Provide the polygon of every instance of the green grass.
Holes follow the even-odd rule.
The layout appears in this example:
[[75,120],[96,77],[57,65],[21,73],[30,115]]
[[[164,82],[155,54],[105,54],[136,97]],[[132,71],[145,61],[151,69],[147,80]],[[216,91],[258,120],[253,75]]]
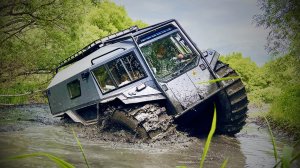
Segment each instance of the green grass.
[[276,124],[283,128],[286,132],[287,131],[293,132],[299,135],[300,133],[300,84],[296,84],[292,86],[286,86],[286,88],[282,90],[282,93],[274,99],[274,102],[272,103],[269,115]]
[[216,129],[217,115],[216,110],[216,106],[214,103],[214,111],[212,123],[210,131],[206,141],[205,146],[203,150],[203,152],[201,158],[200,164],[200,168],[203,168],[205,159],[207,155],[211,141],[213,135]]
[[[31,75],[29,76],[21,76],[13,80],[0,83],[0,105],[5,105],[5,104],[9,105],[20,104],[41,103],[46,103],[47,101],[46,97],[43,94],[40,90],[42,90],[46,89],[48,83],[50,78],[51,78],[51,75]],[[21,95],[24,94],[25,93],[25,95]]]
[[209,84],[216,83],[222,81],[236,79],[242,78],[239,76],[229,76],[231,77],[227,77],[215,79],[207,81],[202,82],[198,82],[195,84]]
[[[8,161],[24,159],[28,158],[45,157],[56,163],[57,166],[61,168],[75,168],[75,166],[68,162],[58,157],[48,153],[42,152],[35,152],[37,153],[26,154],[10,157],[9,157],[5,159],[0,160],[0,162],[4,162]],[[86,157],[82,146],[80,140],[78,139],[76,134],[74,130],[72,129],[74,139],[75,139],[80,150],[83,156],[83,158],[87,167],[89,168],[89,165]]]
[[275,162],[276,163],[274,167],[275,168],[279,166],[283,168],[289,168],[291,167],[293,162],[298,159],[300,158],[300,152],[297,152],[297,153],[293,150],[297,147],[295,146],[298,145],[299,141],[292,147],[287,145],[284,146],[282,152],[282,153],[279,157],[275,141],[275,139],[272,132],[268,119],[265,117],[264,117],[267,124],[268,128],[272,143],[273,147],[273,151]]
[[6,161],[10,161],[23,159],[27,158],[44,157],[45,157],[56,163],[58,167],[63,168],[75,168],[75,166],[71,165],[73,164],[67,162],[60,158],[51,154],[42,152],[36,152],[38,153],[34,153],[21,155],[10,157],[4,160],[1,160],[1,162]]
[[73,135],[76,140],[77,144],[77,145],[79,148],[81,152],[87,167],[89,168],[89,165],[86,157],[82,146],[78,138],[77,137],[76,133],[75,133],[74,129],[72,129]]
[[270,125],[266,117],[264,117],[265,120],[267,124],[268,128],[272,143],[273,147],[273,152],[275,160],[276,164],[278,160],[278,153],[276,148],[275,139],[272,132]]
[[229,158],[226,158],[221,166],[221,168],[226,168]]

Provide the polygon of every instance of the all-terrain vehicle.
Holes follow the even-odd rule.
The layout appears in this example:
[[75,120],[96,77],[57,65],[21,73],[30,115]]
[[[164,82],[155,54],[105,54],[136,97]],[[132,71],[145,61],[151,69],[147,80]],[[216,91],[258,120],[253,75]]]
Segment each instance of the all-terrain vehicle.
[[85,125],[94,124],[100,124],[104,125],[108,122],[122,124],[143,138],[153,138],[168,130],[173,123],[192,125],[198,122],[208,121],[210,124],[213,110],[213,103],[217,104],[217,131],[220,133],[233,135],[241,130],[245,122],[248,102],[244,86],[240,79],[232,79],[213,83],[208,81],[224,77],[237,76],[236,72],[227,65],[218,60],[219,55],[214,49],[201,52],[176,20],[170,20],[140,29],[136,26],[95,41],[60,63],[56,70],[56,74],[47,89],[47,95],[52,114],[59,117],[68,117]]

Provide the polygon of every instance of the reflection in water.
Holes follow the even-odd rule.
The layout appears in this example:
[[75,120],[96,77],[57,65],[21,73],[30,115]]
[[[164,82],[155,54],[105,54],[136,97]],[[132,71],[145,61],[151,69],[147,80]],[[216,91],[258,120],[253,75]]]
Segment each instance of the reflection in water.
[[[84,148],[86,155],[91,167],[107,167],[138,168],[143,167],[147,168],[158,167],[168,167],[172,168],[183,165],[189,167],[199,167],[200,159],[205,140],[187,137],[185,139],[193,139],[190,141],[179,142],[174,141],[170,142],[167,141],[154,144],[110,142],[89,140],[82,137],[79,133],[79,138]],[[85,167],[84,161],[71,132],[70,128],[54,124],[41,124],[30,121],[31,125],[26,128],[15,131],[0,132],[0,158],[36,152],[47,152],[66,160],[79,167]],[[228,167],[272,167],[275,162],[273,156],[270,138],[266,129],[258,129],[258,126],[252,123],[248,123],[242,131],[236,138],[224,136],[215,136],[212,141],[205,163],[205,167],[219,167],[223,163],[224,159],[229,158]],[[15,161],[0,163],[0,167],[57,167],[54,163],[45,158],[31,158]],[[283,146],[283,142],[277,142],[279,149]]]
[[[255,124],[253,123],[248,123],[241,132],[237,135],[237,139],[241,142],[241,149],[245,156],[247,156],[246,163],[245,167],[272,167],[276,164],[273,152],[273,148],[270,135],[269,134],[267,128],[261,128]],[[289,144],[288,144],[287,140],[281,139],[281,141],[276,141],[277,150],[281,151],[284,145],[291,145]]]

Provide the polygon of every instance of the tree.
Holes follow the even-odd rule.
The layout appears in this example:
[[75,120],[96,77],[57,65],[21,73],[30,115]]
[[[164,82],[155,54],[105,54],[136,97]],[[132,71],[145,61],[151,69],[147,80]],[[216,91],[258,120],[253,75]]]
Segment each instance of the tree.
[[[65,59],[93,41],[115,32],[122,30],[134,25],[141,27],[147,25],[140,21],[135,22],[129,18],[124,8],[115,4],[108,0],[95,1],[87,0],[2,0],[0,4],[0,94],[7,94],[22,93],[39,88],[45,88],[53,70],[59,62]],[[15,102],[9,100],[8,103]]]
[[[0,33],[1,39],[0,44],[4,43],[9,39],[13,37],[20,38],[20,36],[27,31],[33,29],[46,29],[50,27],[56,27],[62,29],[66,29],[66,22],[70,22],[74,21],[74,15],[70,16],[70,10],[80,3],[73,1],[75,2],[69,1],[47,0],[42,1],[38,0],[3,0],[0,5],[0,18],[1,16],[0,25]],[[75,14],[72,11],[71,14]]]
[[20,75],[26,75],[36,73],[48,73],[61,61],[74,53],[93,41],[107,35],[129,27],[135,24],[142,26],[146,25],[141,22],[133,22],[128,16],[124,8],[117,5],[109,1],[101,1],[79,0],[75,1],[71,0],[48,0],[44,1],[36,0],[15,0],[11,1],[7,0],[0,4],[0,66],[1,70],[0,75],[0,81],[5,81],[13,79]]
[[254,16],[255,21],[256,21],[258,26],[262,26],[270,30],[267,40],[268,42],[266,47],[267,51],[275,55],[289,52],[296,53],[296,55],[299,55],[300,47],[300,0],[258,0],[258,5],[263,13]]

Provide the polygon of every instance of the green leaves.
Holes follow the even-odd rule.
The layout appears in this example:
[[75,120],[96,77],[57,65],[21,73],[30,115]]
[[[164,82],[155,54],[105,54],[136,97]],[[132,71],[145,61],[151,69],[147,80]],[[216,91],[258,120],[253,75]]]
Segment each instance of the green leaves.
[[203,82],[198,82],[195,84],[210,84],[222,81],[231,80],[242,78],[239,76],[232,76],[230,77],[220,78],[216,79]]
[[[23,159],[27,158],[38,157],[45,157],[51,160],[57,164],[60,168],[75,168],[75,166],[70,163],[69,163],[58,157],[48,153],[42,152],[37,152],[35,153],[27,154],[10,157],[6,159],[0,160],[0,162],[4,162],[7,161]],[[89,168],[90,167],[89,165],[86,157],[82,146],[74,130],[72,128],[73,135],[82,154],[87,167]]]
[[271,128],[269,123],[266,117],[264,115],[264,118],[267,124],[268,128],[272,143],[273,147],[273,152],[275,160],[276,163],[278,160],[278,153],[276,147],[275,141]]
[[207,155],[211,141],[213,135],[216,129],[217,115],[216,110],[216,106],[214,103],[214,111],[212,123],[210,131],[206,141],[205,146],[203,150],[203,154],[202,155],[200,164],[200,168],[203,168],[205,159]]
[[299,0],[288,0],[284,1],[280,0],[258,0],[258,4],[263,13],[254,16],[254,20],[256,21],[258,26],[266,27],[269,31],[269,34],[267,38],[268,42],[267,46],[267,50],[271,53],[275,55],[280,55],[285,52],[290,52],[294,53],[299,54],[300,50],[299,48],[300,44],[299,36],[300,36],[300,4]]
[[264,118],[267,124],[268,128],[272,143],[273,147],[273,152],[275,160],[275,163],[274,168],[278,167],[280,164],[282,168],[290,168],[293,162],[300,157],[300,152],[296,153],[294,153],[296,148],[296,146],[299,141],[294,145],[294,148],[286,145],[283,148],[282,153],[279,159],[278,155],[279,157],[276,147],[275,139],[272,132],[268,119],[265,116]]
[[60,168],[75,168],[75,166],[71,165],[73,164],[67,162],[62,159],[50,154],[42,152],[38,152],[36,153],[26,154],[12,157],[5,159],[7,160],[2,160],[2,162],[8,160],[6,161],[12,160],[16,160],[28,158],[37,157],[45,157],[51,160],[57,164]]
[[89,168],[89,165],[84,152],[83,149],[83,148],[78,138],[77,137],[76,133],[75,133],[74,129],[72,129],[73,135],[76,140],[78,146],[81,152],[87,167]]
[[[49,71],[53,70],[59,62],[70,56],[88,44],[95,40],[124,29],[134,25],[145,26],[145,23],[140,21],[134,22],[127,14],[124,8],[110,1],[70,0],[47,0],[43,1],[33,0],[25,0],[24,3],[12,3],[15,1],[5,1],[0,4],[0,10],[1,14],[0,19],[0,66],[1,70],[0,75],[0,87],[4,90],[15,90],[15,92],[3,92],[0,88],[0,94],[15,94],[27,92],[30,90],[14,86],[19,77],[24,83],[32,82],[29,72]],[[33,80],[37,86],[46,88],[47,82],[38,80]],[[31,21],[35,22],[23,28],[19,27]],[[10,9],[7,5],[13,8],[15,13],[11,15]],[[12,100],[4,103],[7,104],[13,104]],[[27,103],[23,99],[18,103]],[[31,90],[36,90],[41,88],[34,88]],[[50,73],[42,75],[49,76]],[[0,104],[3,103],[0,98]],[[35,102],[39,101],[34,99]],[[16,91],[23,90],[20,92]]]
[[226,167],[228,162],[228,158],[226,158],[221,166],[221,168],[225,168]]

